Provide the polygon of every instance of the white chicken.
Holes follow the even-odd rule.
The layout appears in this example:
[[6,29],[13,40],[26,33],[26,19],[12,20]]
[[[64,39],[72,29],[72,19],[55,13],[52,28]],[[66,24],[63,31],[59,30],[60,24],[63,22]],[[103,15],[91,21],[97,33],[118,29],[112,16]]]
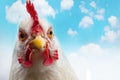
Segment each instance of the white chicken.
[[34,8],[34,5],[29,1],[31,0],[27,0],[26,3],[26,7],[27,11],[30,15],[30,18],[28,18],[22,21],[21,22],[19,26],[18,39],[15,46],[13,57],[10,74],[9,80],[78,80],[76,76],[69,63],[62,53],[62,52],[56,39],[52,27],[46,20],[42,19],[39,20],[38,17],[37,13]]

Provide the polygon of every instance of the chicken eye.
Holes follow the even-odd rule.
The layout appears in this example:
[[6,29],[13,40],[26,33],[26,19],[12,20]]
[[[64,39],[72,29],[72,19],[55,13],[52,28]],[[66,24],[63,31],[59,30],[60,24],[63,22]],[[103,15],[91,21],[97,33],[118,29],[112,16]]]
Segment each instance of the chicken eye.
[[19,40],[21,41],[25,41],[27,38],[27,34],[25,32],[21,31],[19,33]]
[[52,29],[50,28],[47,33],[48,37],[51,39],[52,39],[54,35]]

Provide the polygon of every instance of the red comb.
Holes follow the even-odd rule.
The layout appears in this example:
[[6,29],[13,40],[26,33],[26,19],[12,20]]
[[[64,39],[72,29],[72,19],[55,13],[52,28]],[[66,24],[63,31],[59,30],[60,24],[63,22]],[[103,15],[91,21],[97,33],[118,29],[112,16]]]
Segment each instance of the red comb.
[[27,0],[26,3],[26,7],[27,11],[30,15],[33,20],[33,24],[31,28],[31,33],[36,33],[41,32],[39,33],[43,32],[43,29],[39,22],[38,16],[36,10],[34,8],[33,2],[32,4],[30,0]]

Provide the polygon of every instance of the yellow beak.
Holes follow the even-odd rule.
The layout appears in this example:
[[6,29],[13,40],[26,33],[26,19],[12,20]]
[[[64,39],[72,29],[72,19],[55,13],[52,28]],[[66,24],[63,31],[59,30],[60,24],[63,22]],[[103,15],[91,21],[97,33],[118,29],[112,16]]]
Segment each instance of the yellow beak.
[[35,48],[39,49],[45,47],[46,43],[46,40],[40,36],[36,36],[36,38],[31,41],[30,44]]

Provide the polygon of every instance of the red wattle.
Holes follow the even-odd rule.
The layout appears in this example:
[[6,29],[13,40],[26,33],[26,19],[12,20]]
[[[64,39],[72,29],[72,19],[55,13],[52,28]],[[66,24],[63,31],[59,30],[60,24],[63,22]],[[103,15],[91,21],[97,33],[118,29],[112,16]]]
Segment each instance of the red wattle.
[[45,50],[43,54],[45,59],[43,63],[46,67],[47,66],[51,65],[54,61],[58,59],[58,50],[55,50],[53,56],[52,56],[48,47],[48,43],[47,42]]
[[53,63],[53,59],[51,58],[49,58],[45,60],[43,64],[46,66],[48,66],[52,64]]
[[29,61],[25,61],[23,64],[24,67],[28,68],[32,66],[32,63]]

